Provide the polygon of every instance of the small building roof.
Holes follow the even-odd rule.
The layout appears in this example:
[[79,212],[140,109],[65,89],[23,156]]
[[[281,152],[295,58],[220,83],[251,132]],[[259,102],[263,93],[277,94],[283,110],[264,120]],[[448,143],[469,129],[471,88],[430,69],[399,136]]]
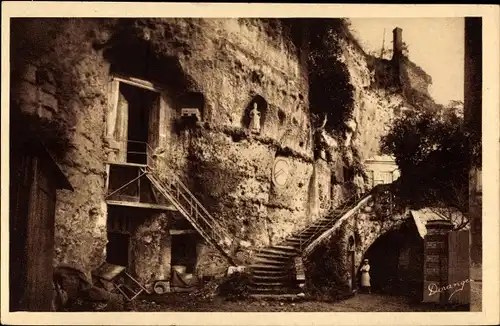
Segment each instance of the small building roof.
[[39,137],[35,134],[30,134],[19,137],[13,137],[15,138],[10,147],[14,146],[15,150],[20,150],[35,153],[48,164],[47,167],[53,173],[52,175],[55,180],[57,189],[65,189],[69,190],[74,191],[74,189],[57,161],[54,156]]
[[448,218],[439,213],[439,209],[434,208],[430,207],[426,207],[419,210],[410,210],[410,213],[413,219],[418,231],[420,236],[424,238],[427,233],[427,228],[426,226],[428,222],[433,221],[446,221],[451,223]]
[[375,155],[365,160],[365,163],[384,162],[388,163],[392,163],[396,164],[395,159],[395,157],[388,155]]

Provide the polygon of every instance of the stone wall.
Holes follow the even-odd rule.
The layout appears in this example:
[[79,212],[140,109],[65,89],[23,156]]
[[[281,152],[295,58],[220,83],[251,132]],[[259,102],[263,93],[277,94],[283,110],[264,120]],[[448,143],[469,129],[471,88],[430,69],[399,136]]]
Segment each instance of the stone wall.
[[[382,217],[376,213],[374,198],[370,195],[359,203],[356,207],[341,218],[333,227],[305,249],[303,256],[306,270],[306,281],[308,292],[335,297],[342,296],[350,292],[351,282],[356,281],[356,276],[351,274],[350,257],[349,259],[350,250],[354,250],[354,258],[355,270],[358,271],[365,253],[377,238],[390,231],[398,228],[403,224],[407,217],[405,213],[395,214],[386,217]],[[350,244],[350,239],[354,240],[354,245]]]
[[[139,281],[143,284],[150,284],[156,280],[166,280],[170,279],[171,260],[171,236],[168,232],[168,219],[165,213],[153,213],[144,217],[139,224],[135,227],[131,236],[131,249],[133,264],[132,273],[137,276]],[[139,219],[139,215],[134,218]]]
[[[21,77],[12,79],[13,109],[50,124],[49,132],[38,126],[49,147],[59,148],[57,158],[76,191],[59,191],[56,218],[56,262],[75,263],[88,270],[100,264],[105,258],[107,208],[105,203],[106,161],[111,147],[106,134],[106,125],[111,106],[109,80],[115,74],[144,79],[159,85],[164,105],[160,134],[162,148],[158,152],[158,172],[166,179],[173,173],[182,179],[206,207],[235,237],[244,242],[242,257],[259,247],[276,243],[343,200],[352,181],[360,189],[364,187],[362,178],[340,181],[344,166],[377,154],[380,137],[385,134],[402,100],[401,96],[373,86],[373,71],[368,67],[366,55],[348,40],[343,41],[341,60],[348,66],[349,79],[355,90],[353,119],[348,122],[350,133],[345,136],[346,143],[333,134],[324,137],[329,145],[329,158],[315,158],[309,108],[309,88],[306,70],[307,47],[303,38],[293,37],[281,20],[245,19],[33,19],[12,21],[13,47],[12,75]],[[190,104],[192,99],[201,109],[201,121],[191,126],[179,125],[180,109]],[[273,166],[278,159],[286,161],[287,169],[284,184],[273,182]],[[249,113],[256,102],[261,114],[260,130],[253,134],[249,129]],[[151,230],[164,233],[168,227],[158,221],[141,227],[141,241],[146,241]],[[148,256],[153,262],[163,260],[161,239],[151,239],[158,251]],[[37,67],[49,72],[35,80],[32,73]],[[152,266],[138,265],[140,275]],[[163,277],[166,272],[154,269],[155,277]]]
[[[61,135],[61,151],[57,158],[76,191],[59,191],[56,218],[56,247],[55,264],[62,262],[74,263],[88,270],[100,264],[105,258],[107,208],[104,191],[106,178],[105,165],[109,148],[105,136],[107,115],[110,105],[107,83],[114,72],[146,79],[166,86],[164,94],[169,110],[166,114],[166,143],[161,174],[172,172],[180,176],[200,198],[210,212],[229,226],[232,233],[256,247],[274,243],[305,223],[310,211],[310,186],[313,167],[311,134],[308,107],[308,87],[298,49],[280,24],[272,29],[259,19],[169,19],[151,20],[32,19],[13,21],[14,45],[13,76],[20,75],[20,80],[13,80],[13,109],[55,124],[52,134]],[[203,95],[203,121],[196,126],[179,132],[176,125],[179,115],[176,99],[185,91]],[[286,187],[275,187],[272,182],[272,168],[276,157],[283,157],[290,165]],[[262,116],[260,134],[248,133],[248,109],[253,100],[258,101]],[[123,45],[144,45],[158,74],[148,71],[143,74],[139,63],[145,61],[132,51],[125,51]],[[155,244],[160,240],[142,233],[165,232],[156,223],[141,226],[137,237]],[[38,85],[33,74],[38,66],[51,73],[47,83]],[[163,277],[164,272],[153,267],[155,277]],[[149,257],[152,262],[160,259],[160,252]],[[149,269],[149,265],[137,264],[138,270]],[[47,136],[46,141],[51,148],[55,140]],[[112,54],[117,50],[122,61]]]
[[[102,259],[106,242],[106,207],[104,203],[105,159],[102,137],[104,132],[104,114],[107,100],[105,90],[108,65],[99,54],[94,51],[88,38],[88,34],[96,26],[94,21],[67,20],[51,21],[36,19],[13,19],[11,28],[13,32],[12,89],[12,110],[18,110],[28,117],[36,117],[33,129],[57,155],[57,159],[75,191],[58,191],[57,198],[55,238],[55,263],[62,262],[73,263],[88,267],[95,267]],[[37,73],[48,78],[49,85],[40,79],[38,85],[34,77]]]
[[[166,168],[175,167],[175,171],[189,186],[213,216],[220,220],[236,237],[251,243],[251,247],[259,247],[278,242],[292,231],[305,224],[309,210],[309,188],[312,172],[312,145],[307,101],[308,87],[295,46],[278,25],[271,35],[267,25],[257,19],[206,19],[202,20],[174,20],[148,21],[148,44],[164,56],[176,55],[183,72],[192,83],[191,89],[204,94],[203,120],[196,126],[184,130],[178,135],[173,135],[165,152]],[[283,187],[276,187],[272,181],[273,165],[278,156],[287,161],[289,166],[287,185]],[[248,113],[253,101],[258,102],[261,113],[260,133],[254,134],[248,131]],[[175,40],[183,48],[174,50],[163,48],[165,29],[176,29]],[[179,115],[172,114],[172,125]]]
[[350,82],[354,89],[354,106],[351,124],[354,126],[352,134],[351,143],[346,145],[351,146],[359,155],[360,162],[362,162],[372,156],[381,154],[379,145],[381,137],[387,134],[393,121],[404,102],[402,94],[391,90],[390,83],[381,81],[384,73],[389,74],[394,72],[390,69],[382,73],[378,72],[385,65],[385,61],[372,58],[368,58],[366,53],[362,52],[359,48],[347,42],[343,42],[343,50],[341,59],[347,66],[349,73]]

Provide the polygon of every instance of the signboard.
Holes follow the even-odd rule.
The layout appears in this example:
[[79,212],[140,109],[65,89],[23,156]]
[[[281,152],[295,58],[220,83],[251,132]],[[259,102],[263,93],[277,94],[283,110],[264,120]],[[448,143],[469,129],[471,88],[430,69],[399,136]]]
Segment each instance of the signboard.
[[296,280],[300,283],[304,282],[305,280],[305,270],[303,265],[303,261],[302,257],[298,256],[294,258],[295,267],[296,271]]

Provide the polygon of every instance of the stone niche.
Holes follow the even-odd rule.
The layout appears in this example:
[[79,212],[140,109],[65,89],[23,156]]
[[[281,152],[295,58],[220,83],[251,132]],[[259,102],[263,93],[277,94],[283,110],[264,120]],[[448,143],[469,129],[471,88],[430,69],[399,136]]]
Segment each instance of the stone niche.
[[179,117],[177,123],[179,128],[187,128],[195,126],[198,123],[203,123],[205,116],[204,112],[205,106],[205,99],[202,93],[198,92],[191,92],[186,92],[180,95],[175,101],[176,110]]
[[261,96],[256,94],[251,100],[245,109],[241,121],[243,127],[250,130],[251,132],[259,134],[261,130],[265,128],[266,116],[267,118],[268,105],[267,101]]

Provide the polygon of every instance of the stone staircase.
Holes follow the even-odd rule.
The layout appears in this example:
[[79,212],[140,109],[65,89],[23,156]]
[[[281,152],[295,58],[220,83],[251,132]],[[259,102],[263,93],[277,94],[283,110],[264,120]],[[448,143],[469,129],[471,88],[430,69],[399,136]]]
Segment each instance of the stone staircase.
[[300,255],[307,246],[322,234],[328,230],[348,211],[358,202],[352,198],[339,207],[331,211],[327,216],[318,219],[303,229],[291,235],[279,244],[261,249],[257,253],[253,264],[249,266],[252,275],[248,289],[251,296],[257,298],[271,298],[275,297],[284,298],[288,296],[294,296],[303,291],[296,282],[295,273],[294,258]]

